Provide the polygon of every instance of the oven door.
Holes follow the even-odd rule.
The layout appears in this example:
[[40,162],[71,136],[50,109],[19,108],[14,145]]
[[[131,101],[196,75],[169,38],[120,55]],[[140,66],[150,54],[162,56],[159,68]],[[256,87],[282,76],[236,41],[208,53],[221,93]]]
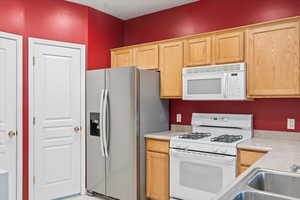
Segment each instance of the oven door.
[[170,154],[170,196],[176,198],[187,200],[210,200],[225,187],[229,184],[234,181],[236,174],[236,157],[230,156],[221,155],[198,152],[194,152],[188,151],[171,149]]
[[184,75],[183,80],[183,99],[186,100],[221,100],[226,98],[226,80],[227,74],[225,73],[219,73],[207,74],[205,75],[198,73],[191,75]]

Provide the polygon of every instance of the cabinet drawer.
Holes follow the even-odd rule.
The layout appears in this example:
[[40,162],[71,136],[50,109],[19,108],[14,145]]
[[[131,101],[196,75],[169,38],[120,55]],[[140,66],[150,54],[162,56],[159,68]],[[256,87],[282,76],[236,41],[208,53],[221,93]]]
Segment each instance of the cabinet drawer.
[[147,139],[146,141],[147,147],[147,151],[151,151],[165,153],[169,153],[169,141],[160,140],[152,139]]
[[267,153],[266,152],[258,151],[245,150],[239,149],[239,164],[242,165],[250,166],[258,160],[263,156]]

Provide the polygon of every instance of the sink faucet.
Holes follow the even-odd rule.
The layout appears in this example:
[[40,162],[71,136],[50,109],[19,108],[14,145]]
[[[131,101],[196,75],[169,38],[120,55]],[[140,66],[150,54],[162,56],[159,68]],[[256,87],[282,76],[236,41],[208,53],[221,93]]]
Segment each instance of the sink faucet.
[[291,171],[296,173],[299,169],[300,171],[300,165],[295,164],[291,166]]

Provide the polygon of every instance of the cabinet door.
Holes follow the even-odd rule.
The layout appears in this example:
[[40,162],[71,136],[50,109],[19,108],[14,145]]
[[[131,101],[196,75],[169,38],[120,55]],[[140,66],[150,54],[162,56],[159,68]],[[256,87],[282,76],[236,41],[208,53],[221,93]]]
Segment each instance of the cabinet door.
[[237,165],[238,169],[237,175],[239,175],[248,169],[252,165],[266,154],[268,152],[263,151],[259,151],[243,149],[238,149],[237,154]]
[[158,45],[147,45],[149,46],[144,46],[138,47],[134,49],[134,65],[135,65],[142,69],[154,70],[158,70],[158,49]]
[[211,46],[212,40],[210,36],[208,37],[202,37],[193,39],[189,39],[185,41],[185,49],[184,54],[185,62],[185,66],[193,66],[206,65],[210,65],[212,62]]
[[299,62],[299,22],[288,22],[282,23],[276,24],[271,24],[249,29],[247,32],[247,47],[248,75],[248,96],[253,97],[261,97],[298,96],[300,95]]
[[239,165],[238,168],[237,176],[241,175],[241,174],[247,170],[250,166],[247,166]]
[[230,63],[235,62],[239,62],[244,60],[244,31],[239,31],[237,32],[229,32],[215,35],[214,40],[215,61],[217,64]]
[[163,153],[159,153],[147,151],[147,197],[151,199],[152,200],[169,200],[169,158],[168,154]]
[[112,67],[120,67],[133,66],[133,50],[131,49],[125,49],[123,50],[118,50],[112,51],[111,56]]
[[172,42],[160,44],[159,50],[160,54],[160,61],[161,83],[161,97],[164,98],[180,98],[182,95],[182,78],[183,56],[183,42],[181,41],[175,41],[177,42]]

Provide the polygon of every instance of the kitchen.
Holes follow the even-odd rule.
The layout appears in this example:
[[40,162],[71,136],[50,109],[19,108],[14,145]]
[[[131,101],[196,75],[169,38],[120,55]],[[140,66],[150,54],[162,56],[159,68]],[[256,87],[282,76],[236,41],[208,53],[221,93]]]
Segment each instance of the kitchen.
[[[16,109],[18,124],[10,130],[4,127],[5,141],[15,146],[16,161],[9,167],[5,164],[0,164],[0,168],[11,170],[14,176],[10,181],[14,188],[12,199],[35,199],[36,192],[40,195],[38,199],[53,199],[42,196],[59,191],[53,189],[38,193],[40,183],[46,181],[36,174],[45,172],[33,170],[40,165],[34,165],[34,140],[38,141],[31,126],[35,120],[32,110],[32,67],[34,63],[39,65],[41,61],[32,59],[38,51],[30,51],[31,47],[45,51],[58,52],[49,45],[45,49],[46,40],[61,42],[60,46],[71,46],[72,50],[63,58],[69,58],[71,54],[81,56],[86,52],[86,63],[79,66],[86,66],[87,73],[100,69],[127,66],[137,66],[155,73],[160,70],[160,86],[154,81],[161,93],[156,93],[161,99],[169,102],[169,115],[161,120],[166,121],[166,126],[171,128],[176,135],[192,131],[193,113],[252,115],[254,140],[244,141],[248,136],[244,136],[237,145],[238,149],[234,153],[238,164],[237,171],[250,170],[256,167],[289,172],[292,166],[300,163],[295,149],[298,141],[299,99],[299,2],[295,0],[257,1],[250,2],[242,0],[219,1],[215,0],[186,1],[185,5],[180,4],[167,6],[159,4],[156,10],[151,10],[147,13],[141,11],[141,5],[131,6],[140,12],[121,16],[120,10],[126,12],[125,5],[112,14],[107,6],[103,8],[100,4],[80,5],[60,0],[45,0],[41,1],[31,0],[12,0],[0,2],[0,30],[7,33],[3,38],[14,38],[19,50],[17,85],[7,83],[18,90],[15,105],[23,105],[12,109]],[[197,67],[225,65],[245,62],[245,86],[238,82],[245,93],[244,98],[218,100],[216,96],[203,99],[196,97],[192,100],[184,95],[183,69],[196,69]],[[173,165],[168,161],[173,143],[167,132],[164,136],[158,135],[143,150],[153,152],[144,156],[152,159],[156,176],[145,185],[145,195],[154,199],[169,199],[172,192],[169,171]],[[52,116],[55,112],[62,115],[55,118],[64,121],[64,128],[72,126],[73,134],[72,145],[77,145],[77,152],[74,156],[81,154],[78,160],[72,170],[84,171],[85,163],[81,161],[85,156],[84,152],[79,151],[86,138],[82,135],[87,131],[90,121],[86,120],[85,126],[73,117],[72,125],[66,120],[64,105],[58,108],[54,103],[64,98],[52,98],[62,96],[67,87],[62,87],[56,92],[54,85],[67,83],[61,81],[66,71],[54,68],[49,73],[55,74],[47,81],[53,81],[51,91],[55,91],[49,101],[42,94],[39,106],[43,108],[43,102],[54,106],[52,110],[45,110]],[[51,182],[65,179],[69,168],[63,168],[54,158],[65,162],[69,161],[67,152],[57,150],[51,153],[50,168],[41,165],[41,170],[48,169]],[[222,89],[222,96],[230,97],[234,85],[222,84],[210,89]],[[60,139],[53,123],[51,135],[45,135],[44,142],[56,142]],[[85,192],[86,183],[83,181],[76,185],[76,194]],[[80,69],[71,76],[83,81],[82,70]],[[77,90],[72,89],[74,95],[82,95],[81,86],[77,84]],[[217,114],[211,118],[230,120],[230,117]],[[278,146],[283,148],[288,155],[280,158]],[[85,180],[85,174],[80,172],[76,179]],[[83,108],[84,97],[80,102],[72,102]],[[286,165],[279,166],[277,159],[282,159]],[[36,159],[42,158],[49,154],[37,154]],[[155,148],[158,139],[161,150],[147,148]],[[237,78],[234,70],[228,78]],[[59,65],[64,66],[66,62],[59,59]],[[157,175],[162,185],[155,183]],[[23,37],[21,42],[20,38],[9,34],[15,34]],[[47,143],[47,145],[60,145],[61,143]],[[232,190],[230,185],[227,189],[234,193],[239,193]],[[200,83],[194,89],[199,92]],[[52,173],[51,169],[56,169],[57,174]],[[75,88],[77,82],[70,82]],[[64,134],[64,141],[70,136]],[[76,109],[76,113],[86,113]],[[42,85],[44,79],[39,79]],[[36,92],[43,92],[41,88]],[[40,117],[35,119],[39,123]],[[272,168],[273,164],[279,168]],[[8,73],[17,73],[9,70]],[[146,187],[152,188],[149,192]],[[73,46],[68,43],[80,45]],[[214,138],[210,136],[205,140]],[[243,176],[234,181],[239,181]]]

